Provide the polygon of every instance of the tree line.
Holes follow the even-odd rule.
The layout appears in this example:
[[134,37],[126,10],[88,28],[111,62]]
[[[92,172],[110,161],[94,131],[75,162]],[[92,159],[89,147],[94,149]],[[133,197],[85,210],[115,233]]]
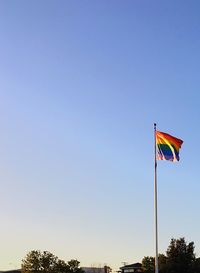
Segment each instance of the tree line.
[[[168,247],[165,254],[159,254],[159,260],[158,258],[159,268],[159,273],[200,273],[200,258],[197,258],[194,252],[195,247],[193,242],[186,243],[185,238],[176,239],[172,238]],[[58,257],[47,251],[42,252],[37,250],[30,251],[22,261],[21,269],[22,273],[85,273],[80,267],[80,263],[77,259],[73,259],[67,262],[58,258]],[[150,256],[145,256],[142,261],[142,268],[144,273],[155,273],[155,258]]]
[[42,252],[38,250],[32,250],[34,251],[30,251],[22,261],[21,270],[22,273],[84,273],[84,272],[80,267],[80,263],[77,259],[73,259],[67,262],[58,258],[58,257],[51,253],[47,251]]
[[[166,252],[166,254],[159,254],[158,261],[159,269],[159,273],[200,273],[200,258],[197,258],[194,252],[194,242],[190,242],[188,243],[186,242],[184,237],[177,239],[172,238]],[[155,258],[150,256],[147,256],[143,258],[142,263],[142,267],[144,272],[147,273],[154,273],[155,271]]]

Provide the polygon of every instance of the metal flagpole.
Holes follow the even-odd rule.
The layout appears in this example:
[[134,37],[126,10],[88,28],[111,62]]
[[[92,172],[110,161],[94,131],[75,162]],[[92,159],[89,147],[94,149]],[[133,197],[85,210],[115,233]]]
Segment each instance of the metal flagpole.
[[154,149],[155,165],[154,182],[154,197],[155,217],[155,246],[156,250],[155,261],[155,273],[157,273],[159,272],[158,267],[158,224],[157,207],[157,159],[156,154],[157,156],[156,139],[156,123],[154,123],[154,145],[155,145]]

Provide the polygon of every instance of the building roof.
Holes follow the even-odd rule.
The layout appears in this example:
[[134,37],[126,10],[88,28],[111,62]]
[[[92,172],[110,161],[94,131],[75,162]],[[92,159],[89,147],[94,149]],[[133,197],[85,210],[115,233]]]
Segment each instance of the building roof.
[[133,268],[135,269],[143,267],[142,266],[142,264],[140,263],[136,263],[132,264],[126,265],[122,267],[120,267],[120,269],[124,269]]
[[20,273],[21,271],[21,269],[15,269],[15,270],[1,271],[0,272],[3,273]]

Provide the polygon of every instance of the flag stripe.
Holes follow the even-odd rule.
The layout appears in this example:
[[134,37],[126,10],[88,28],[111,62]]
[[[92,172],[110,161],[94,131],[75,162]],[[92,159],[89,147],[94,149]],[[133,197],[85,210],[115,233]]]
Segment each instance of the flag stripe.
[[160,160],[166,160],[175,161],[179,161],[179,149],[180,149],[183,142],[182,140],[165,133],[157,131],[156,130],[156,135],[157,153],[157,159]]
[[[168,145],[166,144],[160,144],[156,145],[158,146],[158,153],[162,155],[162,157],[174,158],[173,152],[172,151]],[[179,154],[175,148],[174,150],[175,156],[177,159],[178,161],[179,159]]]

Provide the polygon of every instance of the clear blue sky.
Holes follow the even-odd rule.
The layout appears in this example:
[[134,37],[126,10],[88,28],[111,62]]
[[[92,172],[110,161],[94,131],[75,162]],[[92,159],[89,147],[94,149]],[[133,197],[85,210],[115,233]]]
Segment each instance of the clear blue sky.
[[153,178],[154,173],[153,160],[153,123],[157,122],[159,130],[169,133],[184,140],[180,155],[181,159],[180,163],[158,162],[159,204],[159,252],[164,253],[171,238],[185,236],[187,241],[195,241],[196,253],[200,257],[199,182],[199,150],[200,128],[199,123],[200,109],[199,105],[200,97],[200,32],[199,1],[178,1],[105,0],[49,1],[1,0],[0,6],[0,168],[1,197],[0,202],[1,235],[0,269],[19,267],[22,259],[28,251],[33,249],[48,250],[65,260],[77,257],[83,267],[107,263],[114,269],[118,269],[122,262],[136,262],[148,255],[154,255]]

